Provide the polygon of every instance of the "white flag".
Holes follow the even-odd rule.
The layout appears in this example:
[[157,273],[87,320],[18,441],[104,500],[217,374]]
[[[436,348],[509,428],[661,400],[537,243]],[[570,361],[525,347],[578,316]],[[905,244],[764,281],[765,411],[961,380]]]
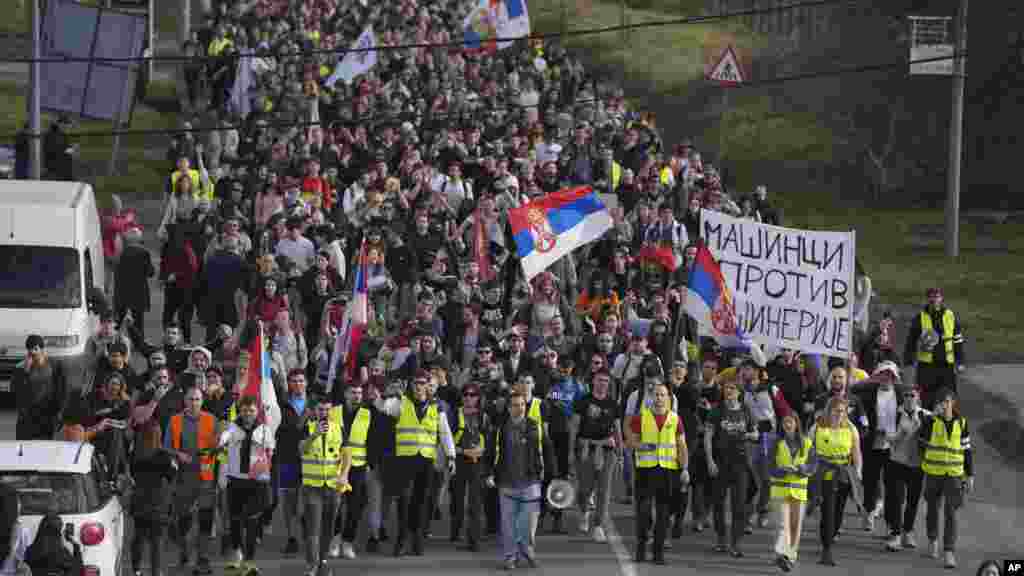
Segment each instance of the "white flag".
[[372,26],[368,26],[356,40],[349,50],[339,62],[331,76],[325,82],[325,86],[332,87],[339,79],[347,84],[351,83],[353,79],[371,70],[377,63],[376,39]]

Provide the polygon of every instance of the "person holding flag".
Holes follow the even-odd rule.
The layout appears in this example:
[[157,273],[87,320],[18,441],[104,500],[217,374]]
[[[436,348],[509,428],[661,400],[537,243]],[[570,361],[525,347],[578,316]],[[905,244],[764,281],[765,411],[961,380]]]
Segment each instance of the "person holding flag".
[[[337,333],[334,350],[331,357],[328,378],[328,386],[334,386],[340,380],[352,380],[355,376],[355,362],[362,337],[367,327],[369,320],[367,253],[367,245],[364,238],[357,258],[354,271],[353,294],[350,299]],[[345,370],[339,374],[339,368]]]

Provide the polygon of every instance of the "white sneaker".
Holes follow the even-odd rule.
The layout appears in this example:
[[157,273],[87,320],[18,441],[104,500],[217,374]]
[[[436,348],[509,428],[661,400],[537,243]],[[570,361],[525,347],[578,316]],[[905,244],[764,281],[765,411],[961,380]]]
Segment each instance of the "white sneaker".
[[897,551],[901,549],[900,541],[900,537],[897,535],[893,535],[889,537],[886,543],[886,549],[891,552]]
[[332,558],[339,558],[341,555],[341,544],[342,544],[340,535],[337,535],[332,538],[330,546],[328,555]]
[[357,558],[355,554],[353,544],[349,542],[342,542],[342,556],[346,559],[352,560]]
[[956,557],[952,551],[945,551],[944,558],[944,567],[948,569],[952,569],[957,567]]
[[873,511],[865,517],[863,523],[863,528],[865,532],[873,532],[876,518]]
[[604,530],[602,526],[598,525],[593,527],[591,534],[594,541],[600,543],[607,542],[607,538]]
[[579,515],[578,524],[578,531],[582,534],[586,534],[590,532],[590,512],[585,512]]
[[902,544],[903,548],[908,549],[915,549],[917,546],[916,540],[914,534],[909,532],[902,535]]
[[928,557],[935,559],[939,559],[940,554],[939,543],[935,540],[931,540],[929,544],[929,548]]
[[229,554],[229,561],[226,567],[230,570],[239,570],[243,563],[244,559],[243,553],[239,548]]

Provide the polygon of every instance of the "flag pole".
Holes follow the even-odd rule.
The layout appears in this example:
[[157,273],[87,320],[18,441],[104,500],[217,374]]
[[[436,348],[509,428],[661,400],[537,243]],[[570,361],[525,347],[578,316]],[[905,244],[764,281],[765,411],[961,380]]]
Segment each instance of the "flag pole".
[[855,339],[856,333],[856,319],[855,315],[856,307],[857,277],[856,254],[856,229],[850,230],[851,256],[851,300],[849,317],[850,327],[850,343],[847,358],[847,365],[851,367],[856,347]]

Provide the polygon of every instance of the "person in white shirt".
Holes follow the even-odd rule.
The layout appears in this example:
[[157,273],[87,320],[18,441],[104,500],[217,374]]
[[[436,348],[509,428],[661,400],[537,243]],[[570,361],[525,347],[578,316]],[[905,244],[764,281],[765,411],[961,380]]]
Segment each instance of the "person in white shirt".
[[255,567],[253,563],[262,514],[268,508],[271,486],[271,461],[276,444],[273,430],[258,421],[259,401],[255,396],[247,395],[238,400],[238,418],[219,437],[218,448],[228,450],[228,459],[226,472],[229,507],[231,519],[231,533],[232,545],[235,551],[228,569],[251,575]]
[[286,257],[296,265],[299,274],[304,273],[313,266],[316,260],[316,249],[313,243],[302,235],[301,219],[291,218],[287,221],[288,235],[279,241],[275,250],[276,255]]
[[451,162],[448,168],[448,175],[440,174],[434,177],[431,182],[431,189],[435,192],[439,193],[454,215],[459,215],[463,202],[472,202],[474,198],[472,184],[463,178],[461,162]]

